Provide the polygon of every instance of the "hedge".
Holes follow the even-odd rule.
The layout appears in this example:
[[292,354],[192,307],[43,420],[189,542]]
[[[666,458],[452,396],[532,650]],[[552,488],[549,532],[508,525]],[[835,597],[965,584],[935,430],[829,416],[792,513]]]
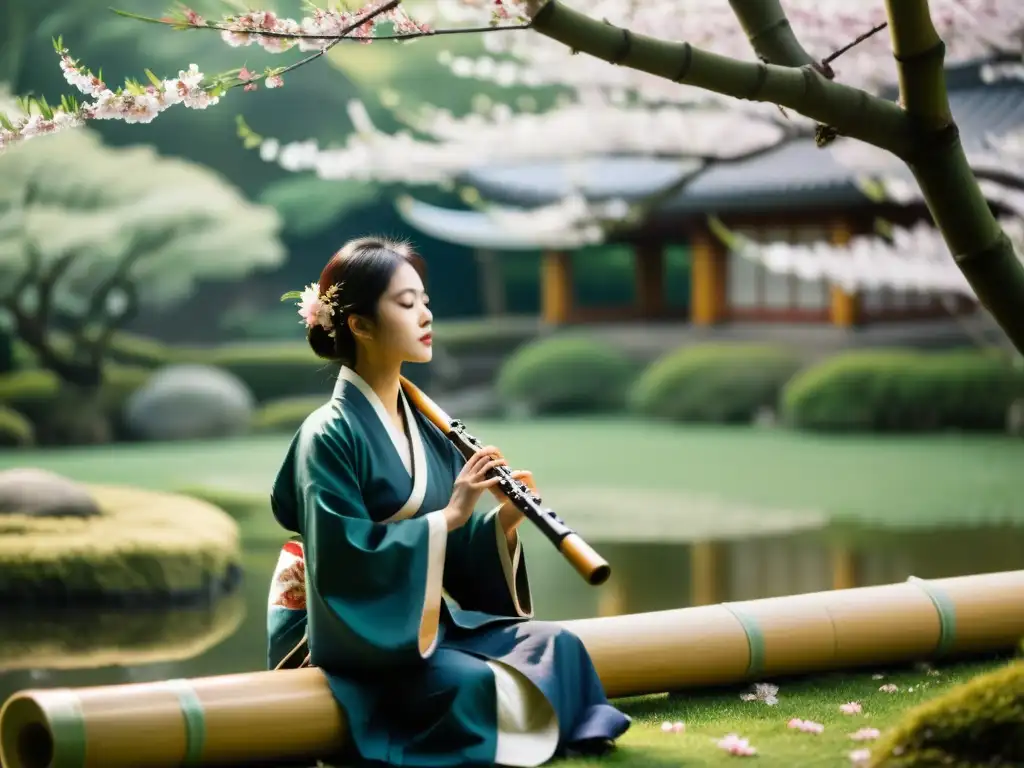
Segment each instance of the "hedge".
[[[49,370],[33,369],[0,375],[0,405],[21,414],[37,427],[45,424],[53,412],[56,401],[60,395],[61,383],[57,376]],[[103,411],[115,421],[119,420],[121,411],[129,396],[147,380],[152,373],[145,369],[111,364],[106,367],[105,380],[101,389],[100,398]]]
[[0,448],[19,447],[28,447],[35,444],[35,431],[31,422],[21,414],[14,410],[0,405]]
[[925,352],[913,350],[859,350],[839,354],[801,372],[786,385],[782,397],[784,419],[793,426],[804,429],[826,431],[910,431],[952,429],[973,430],[1003,430],[1008,411],[1014,400],[1024,395],[1024,373],[1002,359],[977,352]]
[[279,399],[267,403],[254,414],[251,426],[252,431],[256,433],[295,433],[308,416],[327,402],[327,395],[313,395]]
[[[120,365],[151,370],[176,362],[183,353],[176,348],[154,339],[139,335],[121,331],[113,334],[106,351],[105,360]],[[39,368],[34,351],[20,340],[15,340],[13,350],[13,371]],[[67,334],[56,332],[49,337],[49,343],[58,353],[66,354],[70,346],[70,338]]]
[[690,346],[668,353],[650,365],[637,380],[629,394],[629,408],[640,414],[671,421],[728,423],[749,423],[762,407],[775,408],[784,385],[801,366],[801,359],[796,353],[783,347],[751,344],[709,344]]
[[1024,661],[1018,659],[999,669],[979,676],[909,711],[900,722],[870,749],[873,756],[869,764],[874,768],[920,768],[944,765],[972,768],[1000,765],[1017,766],[1024,764]]
[[500,397],[511,407],[524,407],[534,414],[614,412],[624,410],[628,388],[636,373],[636,366],[622,353],[606,344],[581,336],[558,335],[526,344],[510,356],[501,367],[497,379],[497,389]]
[[302,395],[322,394],[326,400],[332,391],[337,374],[336,366],[315,356],[306,343],[234,345],[183,353],[183,361],[217,366],[223,368],[241,379],[249,388],[258,402],[262,403]]

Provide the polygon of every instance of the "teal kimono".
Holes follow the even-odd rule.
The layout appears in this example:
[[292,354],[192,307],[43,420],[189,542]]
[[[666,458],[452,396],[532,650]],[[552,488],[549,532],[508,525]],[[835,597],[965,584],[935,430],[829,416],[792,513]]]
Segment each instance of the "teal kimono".
[[308,417],[293,440],[272,490],[272,510],[282,527],[302,536],[284,547],[272,582],[268,619],[268,663],[272,668],[306,636],[312,665],[322,670],[350,725],[353,746],[362,759],[403,766],[540,765],[568,751],[590,752],[608,745],[628,729],[630,718],[609,704],[586,649],[575,635],[555,624],[535,621],[525,558],[518,540],[511,554],[495,510],[475,514],[466,525],[449,533],[442,513],[464,459],[446,437],[401,395],[409,442],[403,441],[374,391],[353,370],[343,367],[331,400]]

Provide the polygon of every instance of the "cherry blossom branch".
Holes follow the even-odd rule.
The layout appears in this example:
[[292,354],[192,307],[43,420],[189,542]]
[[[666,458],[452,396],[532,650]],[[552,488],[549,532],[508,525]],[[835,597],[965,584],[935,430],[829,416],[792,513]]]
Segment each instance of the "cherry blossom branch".
[[[511,25],[496,25],[456,28],[430,29],[421,28],[419,31],[384,35],[375,35],[371,38],[361,37],[339,36],[289,31],[266,30],[262,29],[257,33],[250,32],[246,29],[230,23],[209,22],[187,9],[185,21],[168,17],[159,18],[146,16],[118,9],[111,9],[115,14],[138,21],[168,26],[180,31],[191,30],[212,30],[234,34],[251,34],[267,38],[279,38],[283,40],[307,40],[349,42],[358,42],[364,44],[371,41],[386,40],[404,41],[426,37],[433,37],[460,34],[475,34],[526,29],[530,27],[530,22]],[[398,0],[391,7],[397,6],[402,0]],[[381,13],[391,9],[382,8]]]
[[536,31],[566,45],[574,51],[583,52],[614,64],[629,67],[679,83],[687,84],[739,99],[773,103],[835,128],[840,134],[857,138],[904,157],[914,150],[914,136],[899,106],[861,90],[829,80],[813,66],[792,67],[741,61],[707,51],[686,42],[671,42],[639,34],[594,19],[555,0],[529,0],[528,5]]

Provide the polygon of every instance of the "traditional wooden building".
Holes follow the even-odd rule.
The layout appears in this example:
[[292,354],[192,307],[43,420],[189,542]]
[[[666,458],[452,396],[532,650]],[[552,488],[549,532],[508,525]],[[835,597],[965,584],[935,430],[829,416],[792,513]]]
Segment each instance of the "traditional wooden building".
[[[742,162],[710,164],[654,209],[642,224],[618,241],[631,245],[635,267],[635,297],[631,307],[582,308],[574,303],[572,259],[567,249],[549,248],[544,251],[540,280],[543,319],[553,325],[595,320],[680,319],[704,326],[733,321],[828,323],[842,328],[882,321],[935,318],[949,315],[949,302],[928,292],[879,289],[850,293],[828,283],[775,272],[727,249],[708,229],[707,215],[716,214],[729,228],[761,241],[844,243],[856,234],[873,232],[878,218],[905,226],[929,217],[924,205],[881,204],[868,197],[855,182],[854,173],[808,138],[799,138]],[[552,204],[577,191],[590,200],[639,200],[693,174],[686,160],[642,157],[604,157],[584,160],[479,169],[460,180],[493,204],[526,208]],[[951,68],[947,74],[950,101],[965,147],[981,147],[989,136],[1024,128],[1024,83],[1017,80],[988,83],[981,63]],[[486,212],[444,209],[407,199],[401,205],[402,216],[414,227],[439,239],[479,249],[484,253],[536,249],[536,244],[497,224]],[[665,300],[665,251],[680,244],[689,250],[689,305],[669,306]],[[956,311],[972,312],[974,302],[959,298]]]

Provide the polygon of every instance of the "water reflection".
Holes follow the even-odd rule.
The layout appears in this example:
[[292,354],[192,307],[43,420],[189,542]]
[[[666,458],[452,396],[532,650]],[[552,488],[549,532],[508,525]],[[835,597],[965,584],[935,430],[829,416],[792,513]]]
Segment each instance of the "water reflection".
[[39,669],[61,670],[84,669],[108,666],[137,666],[184,661],[202,654],[235,634],[245,617],[247,607],[243,594],[235,592],[207,605],[163,610],[127,610],[119,609],[47,612],[39,610],[0,614],[4,630],[0,638],[0,670]]
[[[613,576],[597,589],[585,583],[554,548],[532,529],[524,533],[538,619],[552,620],[605,616],[903,581],[910,576],[936,578],[1024,568],[1024,528],[996,528],[888,533],[877,530],[832,527],[818,530],[683,543],[589,541],[613,565]],[[278,555],[278,546],[250,544],[244,559],[245,579],[238,593],[206,609],[145,614],[112,612],[60,617],[0,618],[0,701],[22,687],[79,686],[225,674],[265,668],[265,611],[268,580]]]

